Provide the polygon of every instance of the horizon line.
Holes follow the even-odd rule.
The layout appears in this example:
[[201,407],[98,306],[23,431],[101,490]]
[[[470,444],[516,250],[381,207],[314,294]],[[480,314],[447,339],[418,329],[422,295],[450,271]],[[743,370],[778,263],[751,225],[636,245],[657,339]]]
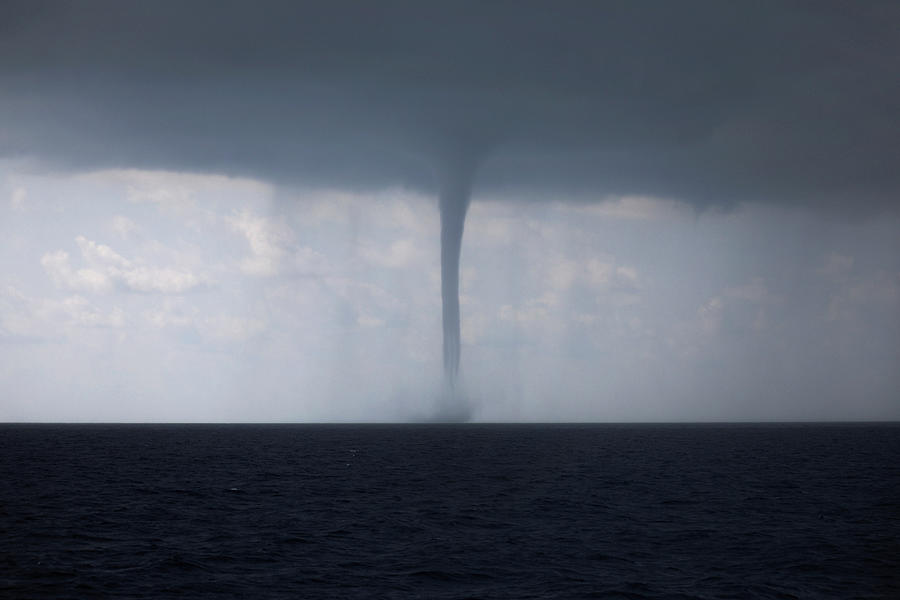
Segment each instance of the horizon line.
[[0,421],[0,427],[14,425],[177,425],[184,426],[197,425],[201,426],[246,425],[309,426],[392,426],[398,425],[427,426],[454,425],[458,426],[507,425],[570,425],[596,425],[607,426],[630,425],[840,425],[869,424],[900,425],[900,419],[885,420],[871,419],[852,419],[848,420],[721,420],[699,421]]

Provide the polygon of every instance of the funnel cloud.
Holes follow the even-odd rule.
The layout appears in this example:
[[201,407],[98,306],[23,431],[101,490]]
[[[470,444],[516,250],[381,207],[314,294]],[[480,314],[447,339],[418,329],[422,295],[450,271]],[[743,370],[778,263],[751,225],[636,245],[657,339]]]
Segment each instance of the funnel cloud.
[[449,160],[443,171],[440,189],[439,204],[441,227],[441,283],[442,305],[443,359],[446,386],[451,393],[456,392],[460,361],[459,266],[465,220],[470,201],[472,184],[475,166],[474,161],[463,158]]

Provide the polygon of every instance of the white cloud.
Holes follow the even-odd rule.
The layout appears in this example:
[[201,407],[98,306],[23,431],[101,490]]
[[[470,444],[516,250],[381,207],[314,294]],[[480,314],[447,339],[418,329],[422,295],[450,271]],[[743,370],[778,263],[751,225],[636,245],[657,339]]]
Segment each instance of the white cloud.
[[611,196],[600,202],[590,202],[583,205],[573,204],[560,204],[561,210],[578,212],[606,219],[646,220],[669,219],[687,219],[693,214],[691,207],[686,204],[672,200],[647,196]]
[[7,286],[0,294],[0,336],[44,340],[56,339],[76,328],[104,328],[121,329],[126,325],[125,312],[117,306],[105,311],[80,295],[72,295],[62,299],[34,298],[25,295],[12,286]]
[[293,269],[298,273],[308,275],[323,275],[329,273],[332,269],[326,257],[320,253],[308,247],[301,247],[294,250],[290,261]]
[[606,286],[611,282],[614,271],[614,263],[596,258],[592,258],[587,261],[586,267],[587,273],[587,280],[590,285],[597,287]]
[[76,270],[71,267],[69,254],[61,250],[45,254],[40,262],[56,285],[67,289],[98,294],[109,293],[116,284],[129,291],[145,293],[178,294],[184,293],[196,288],[202,284],[201,278],[189,271],[167,267],[162,268],[138,264],[120,255],[107,245],[99,244],[79,235],[76,240],[85,261],[89,264],[90,268]]
[[164,302],[162,306],[146,311],[142,314],[143,318],[154,327],[160,329],[168,327],[186,327],[192,325],[197,315],[196,308],[192,311],[186,311],[182,306],[168,302]]
[[546,292],[540,297],[529,299],[520,307],[515,307],[511,305],[503,305],[499,310],[499,318],[503,321],[513,322],[521,324],[526,324],[538,321],[545,321],[550,317],[552,309],[558,304],[559,300],[558,296],[553,292]]
[[515,237],[514,232],[517,224],[515,211],[510,205],[503,203],[484,203],[476,202],[470,208],[465,228],[465,243],[475,246],[486,245],[484,246],[505,245],[513,243]]
[[145,293],[180,294],[190,291],[200,285],[200,279],[192,273],[169,268],[135,267],[122,271],[118,274],[125,286],[130,290]]
[[367,328],[371,328],[383,326],[385,322],[384,320],[373,316],[364,314],[360,314],[357,318],[357,324],[362,327]]
[[117,307],[113,308],[110,312],[105,313],[81,296],[72,296],[63,300],[60,307],[69,317],[72,322],[83,326],[94,327],[105,327],[122,328],[125,322],[124,313],[121,308]]
[[753,303],[771,303],[777,301],[777,297],[773,296],[769,291],[763,278],[757,277],[750,282],[743,285],[726,288],[723,292],[724,296]]
[[110,267],[127,269],[131,267],[131,262],[114,251],[111,247],[89,240],[82,236],[78,236],[75,240],[80,249],[85,260],[94,265],[98,265]]
[[482,312],[477,312],[466,315],[461,321],[461,339],[464,344],[473,345],[477,343],[482,339],[492,324],[492,318]]
[[237,317],[229,315],[220,315],[199,320],[197,327],[202,336],[209,341],[213,342],[238,343],[244,342],[263,333],[267,327],[266,322],[260,319]]
[[117,216],[113,217],[110,224],[112,230],[124,239],[129,237],[129,235],[137,229],[135,222],[129,218],[118,214]]
[[883,310],[900,310],[900,273],[892,273],[882,269],[866,273],[857,268],[853,257],[830,252],[826,257],[822,265],[815,272],[830,283],[831,293],[824,319],[832,322],[843,321],[859,325],[859,320],[867,317],[874,318]]
[[422,252],[412,239],[402,239],[391,242],[386,248],[373,245],[364,245],[360,251],[360,258],[376,266],[399,269],[408,267],[423,260]]
[[433,199],[411,193],[404,190],[389,190],[372,202],[365,203],[366,218],[376,227],[399,232],[405,236],[419,235],[431,236],[438,230],[437,212]]
[[638,283],[638,272],[634,267],[626,266],[621,266],[616,268],[616,282],[619,287],[625,289],[633,289],[637,287]]
[[67,252],[61,250],[45,254],[41,259],[41,264],[56,286],[75,291],[79,291],[97,294],[108,293],[112,288],[112,280],[103,272],[93,269],[80,269],[76,270],[72,268],[69,261],[70,257]]
[[124,185],[127,191],[127,198],[132,202],[168,205],[177,210],[180,205],[193,204],[196,194],[209,192],[235,194],[247,197],[268,197],[272,191],[271,185],[254,179],[212,174],[153,170],[127,169],[108,169],[81,174],[76,179],[89,182],[105,184]]
[[225,218],[232,230],[244,236],[249,244],[251,255],[239,263],[241,271],[249,275],[264,277],[275,275],[281,271],[283,262],[294,242],[294,235],[292,230],[284,223],[256,215],[247,211]]
[[25,210],[25,204],[27,197],[27,192],[25,188],[21,186],[16,186],[11,193],[9,203],[10,207],[13,211],[20,212]]
[[702,305],[697,311],[697,316],[700,330],[704,335],[713,336],[717,334],[722,324],[725,303],[721,297],[715,296]]
[[311,198],[304,197],[304,219],[311,224],[333,223],[345,225],[350,221],[352,213],[361,209],[361,199],[347,192],[340,192],[330,191],[317,193]]
[[194,208],[194,196],[189,188],[179,186],[165,187],[150,186],[146,187],[139,187],[135,186],[128,189],[126,197],[128,201],[135,203],[144,203],[155,204],[166,210],[171,211],[176,214],[180,214],[189,209]]
[[376,229],[398,231],[407,236],[414,235],[431,235],[437,228],[437,211],[433,198],[401,188],[393,188],[378,192],[363,193],[340,190],[320,190],[299,192],[292,200],[303,204],[303,222],[313,225],[328,223],[349,226],[355,221],[357,225],[364,221],[366,226]]
[[900,310],[900,273],[891,273],[881,270],[864,277],[858,278],[855,282],[842,285],[830,298],[826,315],[827,321],[850,320],[857,320],[867,314],[873,316],[883,311],[895,312]]
[[145,311],[141,314],[146,324],[157,330],[169,329],[180,330],[188,329],[194,332],[205,342],[214,346],[222,344],[241,343],[252,339],[264,333],[268,328],[268,320],[254,315],[238,316],[224,312],[212,315],[206,315],[197,307],[186,303],[183,297],[169,297],[153,308]]
[[398,317],[406,306],[405,302],[399,299],[384,288],[374,284],[343,277],[330,277],[325,280],[327,289],[337,298],[343,300],[356,317],[356,323],[363,327],[371,327],[386,323],[389,319]]
[[697,309],[693,320],[674,324],[669,340],[670,344],[677,339],[679,344],[690,352],[695,352],[701,347],[712,342],[726,327],[729,332],[743,335],[750,332],[761,334],[771,328],[771,307],[782,302],[781,297],[771,292],[766,285],[763,278],[756,277],[746,284],[728,287],[711,297]]
[[845,281],[853,268],[854,262],[853,257],[843,255],[836,253],[831,253],[826,257],[823,265],[817,269],[817,273],[832,281],[837,282]]
[[395,227],[408,232],[423,232],[423,225],[422,221],[411,203],[410,198],[406,198],[399,194],[389,202],[384,213],[389,219],[389,224]]
[[569,289],[577,279],[579,272],[579,265],[574,261],[566,259],[562,257],[556,257],[549,266],[549,271],[546,282],[553,291],[564,291]]
[[614,257],[603,256],[605,257],[592,257],[585,262],[583,275],[585,283],[589,286],[599,290],[619,292],[634,292],[638,290],[640,281],[639,273],[635,267],[628,265],[617,265]]
[[160,214],[177,220],[181,227],[187,227],[197,232],[206,233],[220,223],[220,214],[236,206],[263,206],[271,200],[273,190],[272,186],[258,180],[220,175],[180,172],[127,169],[111,169],[82,174],[71,178],[73,184],[89,187],[94,194],[113,193],[134,205],[125,214],[146,213],[147,208],[152,207]]

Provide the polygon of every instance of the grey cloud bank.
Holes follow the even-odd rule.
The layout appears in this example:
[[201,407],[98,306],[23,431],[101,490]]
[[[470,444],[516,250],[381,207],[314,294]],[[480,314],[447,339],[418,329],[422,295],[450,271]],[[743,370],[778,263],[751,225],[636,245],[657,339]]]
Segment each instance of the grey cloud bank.
[[900,8],[893,2],[460,2],[385,2],[143,3],[99,2],[6,2],[0,10],[0,112],[0,155],[29,157],[72,168],[128,166],[223,172],[331,186],[384,187],[398,183],[431,190],[448,155],[482,156],[476,189],[587,192],[592,198],[610,194],[643,194],[680,199],[701,206],[751,200],[882,208],[895,203],[900,182],[897,159],[900,41],[896,35]]

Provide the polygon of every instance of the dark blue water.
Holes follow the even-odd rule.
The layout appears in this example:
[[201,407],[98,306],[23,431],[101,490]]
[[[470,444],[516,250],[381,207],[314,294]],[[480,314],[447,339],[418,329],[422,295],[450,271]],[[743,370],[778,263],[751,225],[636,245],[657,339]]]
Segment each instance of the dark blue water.
[[735,598],[900,598],[900,426],[824,425],[715,426],[443,425],[340,426],[4,425],[0,427],[0,597],[21,598]]

